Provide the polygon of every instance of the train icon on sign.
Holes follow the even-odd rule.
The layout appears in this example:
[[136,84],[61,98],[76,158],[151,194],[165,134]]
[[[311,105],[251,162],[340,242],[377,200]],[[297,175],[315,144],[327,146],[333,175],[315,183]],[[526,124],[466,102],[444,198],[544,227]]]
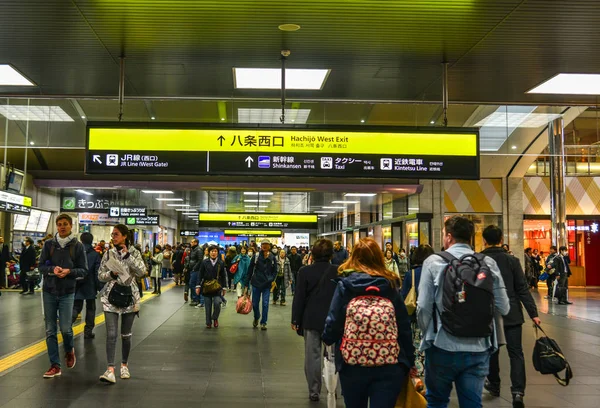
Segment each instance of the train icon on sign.
[[263,169],[272,167],[271,166],[271,161],[270,156],[259,156],[258,159],[258,168],[263,168]]
[[380,166],[381,170],[389,171],[393,170],[393,160],[390,158],[381,158],[380,162]]
[[106,165],[109,166],[114,167],[118,167],[119,165],[119,158],[118,154],[107,154],[106,157]]

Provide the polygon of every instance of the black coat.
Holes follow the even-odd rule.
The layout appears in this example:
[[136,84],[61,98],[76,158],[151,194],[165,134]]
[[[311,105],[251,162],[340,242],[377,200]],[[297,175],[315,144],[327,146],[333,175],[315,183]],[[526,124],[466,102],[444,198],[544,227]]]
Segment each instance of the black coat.
[[336,283],[332,281],[337,277],[337,266],[332,265],[328,262],[317,262],[312,265],[301,268],[296,281],[296,290],[293,302],[292,311],[292,324],[301,326],[303,329],[314,330],[318,331],[322,334],[324,327],[326,318],[336,287]]
[[538,317],[538,311],[534,300],[529,290],[529,286],[519,260],[515,257],[509,254],[502,247],[491,247],[481,252],[495,260],[500,270],[506,289],[510,304],[510,312],[505,316],[503,316],[504,326],[508,327],[522,325],[524,320],[521,304],[525,307],[530,318]]
[[[43,291],[57,296],[61,296],[74,293],[76,289],[76,278],[84,278],[87,274],[87,259],[83,245],[74,238],[62,249],[55,238],[45,242],[44,247],[40,256],[39,265],[40,272],[43,276]],[[58,278],[54,273],[55,266],[59,266],[65,269],[70,269],[70,274],[63,278]]]
[[35,267],[36,261],[36,254],[35,250],[31,244],[29,247],[24,248],[21,253],[19,262],[20,268],[21,273],[25,273],[31,270]]
[[215,279],[217,279],[223,289],[227,287],[227,272],[224,263],[219,257],[213,267],[212,263],[209,257],[200,264],[199,273],[199,279],[200,285],[203,285],[205,281]]
[[294,256],[294,254],[290,254],[289,253],[288,258],[290,262],[290,267],[293,274],[297,273],[303,265],[302,264],[303,257],[299,254],[297,252]]

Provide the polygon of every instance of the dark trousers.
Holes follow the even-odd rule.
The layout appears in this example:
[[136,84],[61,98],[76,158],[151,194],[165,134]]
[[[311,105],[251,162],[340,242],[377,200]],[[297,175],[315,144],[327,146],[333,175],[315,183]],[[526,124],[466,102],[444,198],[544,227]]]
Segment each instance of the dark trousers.
[[[522,324],[516,326],[504,327],[506,342],[506,348],[509,356],[510,362],[511,391],[513,395],[518,394],[524,395],[526,384],[525,360],[522,345]],[[499,350],[491,356],[490,360],[489,373],[487,378],[494,388],[500,388],[500,378],[499,355]]]
[[273,293],[273,298],[274,302],[277,302],[281,297],[281,302],[285,303],[286,291],[286,284],[285,280],[283,276],[278,276],[275,281],[277,286],[276,287]]
[[233,281],[235,274],[227,273],[228,287],[228,289],[232,289],[233,285]]
[[565,274],[558,279],[557,296],[559,302],[565,302],[569,299],[567,298],[568,288],[568,276]]
[[553,275],[549,275],[549,276],[546,282],[547,283],[548,291],[548,297],[551,298],[552,298],[553,292],[553,284],[556,278],[556,276],[554,273]]
[[[85,323],[84,334],[91,334],[95,326],[96,303],[96,299],[85,299],[86,306]],[[73,324],[76,320],[78,315],[82,312],[84,300],[80,299],[75,299],[74,301],[72,319]]]
[[352,366],[344,364],[343,368],[339,374],[346,408],[367,408],[370,402],[370,407],[377,408],[393,408],[404,384],[404,380],[407,370],[404,366],[400,364],[377,367],[368,367]]
[[22,288],[22,292],[26,292],[29,291],[30,293],[34,293],[35,282],[32,280],[28,280],[27,276],[25,271],[21,271],[20,274],[20,283]]

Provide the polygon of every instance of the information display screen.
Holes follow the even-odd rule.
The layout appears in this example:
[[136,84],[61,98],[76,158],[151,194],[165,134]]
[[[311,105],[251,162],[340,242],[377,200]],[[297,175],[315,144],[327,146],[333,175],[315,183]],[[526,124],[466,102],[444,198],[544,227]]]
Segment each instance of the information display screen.
[[35,232],[44,233],[46,232],[51,215],[51,212],[34,209],[31,210],[29,215],[14,214],[13,227],[13,231],[20,231]]
[[87,131],[86,172],[92,174],[180,174],[213,175],[357,177],[439,179],[479,179],[479,136],[477,130],[469,129],[432,128],[418,129],[361,127],[344,130],[329,128],[320,129],[250,128],[166,128],[165,124],[140,129],[139,124],[124,125],[90,124]]
[[240,236],[253,237],[274,236],[282,236],[282,230],[236,230],[226,229],[223,233],[227,236]]
[[273,214],[263,213],[259,214],[239,213],[199,213],[199,227],[205,227],[226,228],[226,227],[249,228],[305,228],[309,229],[317,227],[317,216],[310,214]]

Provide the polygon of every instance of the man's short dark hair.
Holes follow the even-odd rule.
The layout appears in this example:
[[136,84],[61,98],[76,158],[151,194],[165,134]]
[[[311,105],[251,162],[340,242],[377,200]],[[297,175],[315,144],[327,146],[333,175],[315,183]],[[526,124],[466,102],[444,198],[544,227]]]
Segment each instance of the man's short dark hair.
[[295,246],[293,246],[289,249],[291,250],[292,249],[297,249],[295,250],[299,249]]
[[85,232],[80,235],[80,240],[83,244],[90,245],[93,243],[93,238],[94,238],[92,234],[88,232]]
[[219,250],[218,246],[214,245],[212,245],[208,247],[208,249],[209,253],[214,250],[220,251]]
[[413,262],[418,265],[422,265],[427,258],[435,253],[433,249],[430,245],[426,244],[421,244],[414,252],[412,262]]
[[482,234],[483,238],[488,245],[499,245],[502,240],[503,233],[501,229],[497,226],[493,225],[490,225],[484,229]]
[[532,252],[532,248],[529,247],[525,249],[525,253],[528,254]]
[[554,250],[556,252],[557,251],[557,247],[556,246],[552,246],[551,245],[550,250]]
[[569,249],[565,246],[561,246],[559,249],[559,251],[566,251]]
[[57,225],[59,221],[63,220],[67,220],[67,222],[71,225],[73,225],[73,220],[71,216],[65,213],[61,213],[63,214],[58,215],[56,219],[56,223]]
[[312,252],[312,256],[315,261],[328,261],[332,258],[333,254],[333,244],[331,240],[325,239],[320,239],[313,244]]
[[446,233],[451,235],[457,243],[463,243],[470,244],[472,238],[474,234],[474,226],[473,222],[468,219],[464,217],[458,216],[454,216],[445,221],[445,229]]

